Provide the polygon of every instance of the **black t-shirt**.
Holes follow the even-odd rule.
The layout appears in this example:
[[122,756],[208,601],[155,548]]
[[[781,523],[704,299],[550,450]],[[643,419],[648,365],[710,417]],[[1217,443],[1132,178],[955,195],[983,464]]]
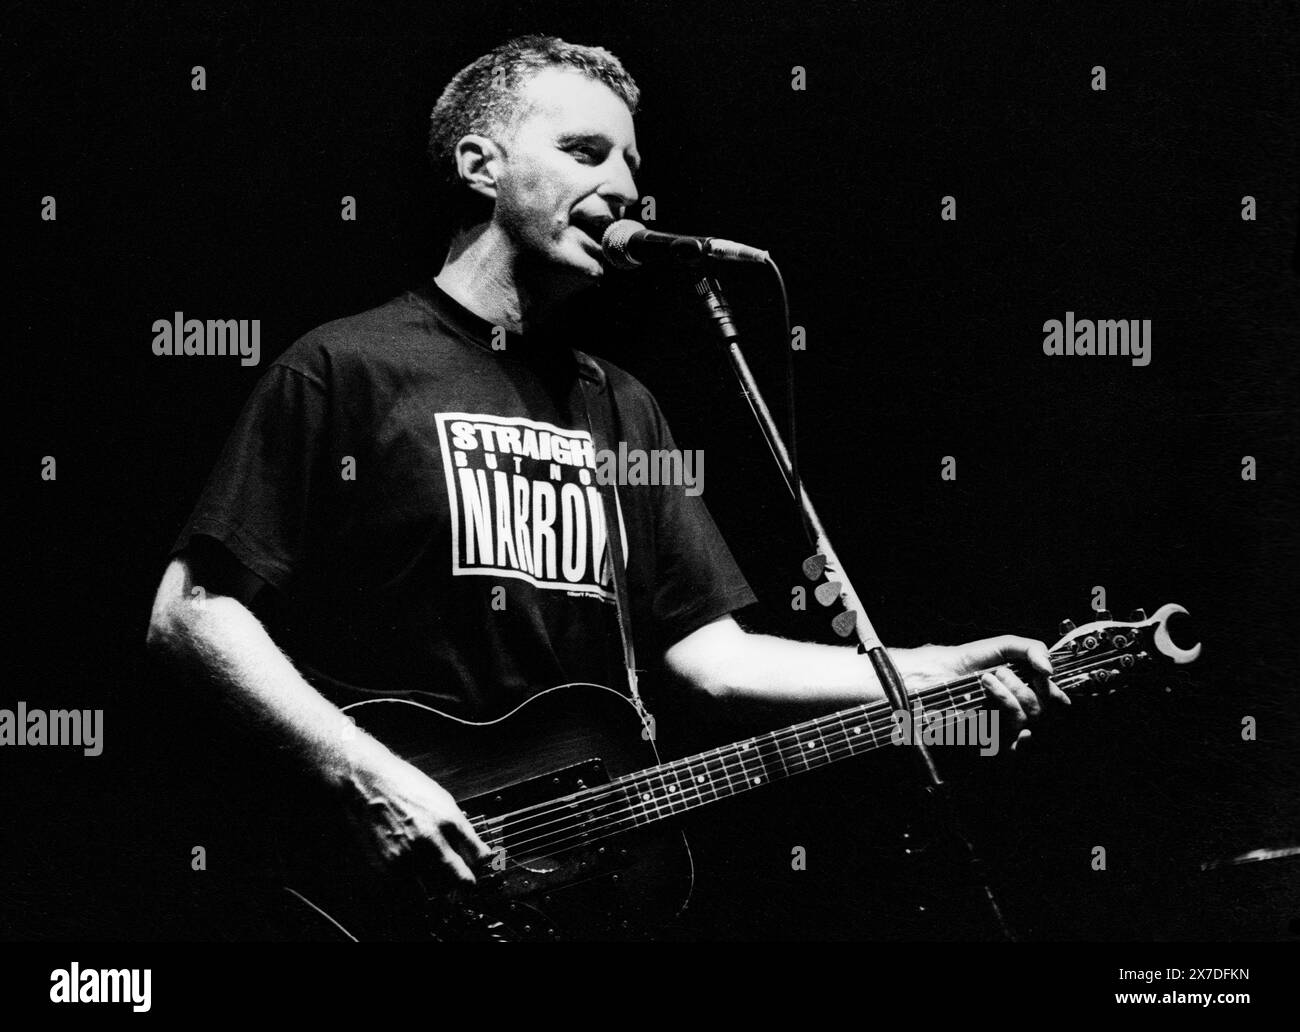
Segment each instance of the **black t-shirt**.
[[[617,447],[612,438],[594,442],[587,429],[611,390],[621,441],[647,452],[677,447],[655,400],[635,378],[603,360],[581,362],[558,334],[509,335],[471,313],[431,282],[370,311],[323,325],[297,341],[269,367],[251,395],[172,554],[206,535],[278,591],[264,617],[273,636],[314,684],[340,705],[374,693],[416,698],[468,720],[497,717],[537,691],[567,682],[593,681],[625,690],[612,585],[603,564],[604,516],[593,468],[594,447]],[[755,600],[700,498],[677,486],[622,485],[617,490],[626,532],[627,570],[639,667],[652,669],[666,648],[692,631]],[[590,417],[574,384],[579,374],[589,380]]]

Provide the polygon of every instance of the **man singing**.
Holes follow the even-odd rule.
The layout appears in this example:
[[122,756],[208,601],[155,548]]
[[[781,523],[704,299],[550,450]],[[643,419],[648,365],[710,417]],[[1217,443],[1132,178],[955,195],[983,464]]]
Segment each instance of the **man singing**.
[[[375,694],[417,700],[466,721],[494,720],[543,688],[570,682],[627,685],[606,547],[623,538],[630,629],[643,664],[728,707],[784,707],[792,713],[828,712],[884,697],[867,659],[854,650],[746,633],[731,615],[755,600],[700,498],[674,485],[624,487],[617,492],[622,534],[610,532],[591,463],[593,413],[608,408],[628,449],[671,450],[676,445],[654,397],[623,370],[580,353],[554,326],[556,308],[607,274],[599,239],[635,203],[640,159],[633,127],[640,91],[617,58],[604,50],[533,35],[510,41],[458,72],[434,106],[428,152],[459,219],[444,263],[434,278],[369,312],[325,324],[298,340],[273,363],[255,388],[174,550],[157,592],[147,637],[151,648],[227,701],[267,742],[340,800],[358,828],[362,846],[382,867],[417,862],[428,885],[472,884],[490,854],[449,792],[372,736],[354,732],[338,706]],[[892,650],[910,691],[989,667],[985,689],[1017,731],[1049,701],[1064,703],[1042,642],[1007,635],[960,646]],[[1038,673],[1031,688],[1003,664],[1015,659]]]

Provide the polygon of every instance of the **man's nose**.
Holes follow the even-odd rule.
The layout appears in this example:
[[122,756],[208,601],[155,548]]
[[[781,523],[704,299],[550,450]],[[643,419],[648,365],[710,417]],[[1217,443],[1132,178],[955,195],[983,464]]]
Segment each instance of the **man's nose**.
[[639,195],[631,170],[625,162],[620,161],[615,164],[613,171],[600,191],[601,196],[618,209],[620,217],[624,208],[632,207]]

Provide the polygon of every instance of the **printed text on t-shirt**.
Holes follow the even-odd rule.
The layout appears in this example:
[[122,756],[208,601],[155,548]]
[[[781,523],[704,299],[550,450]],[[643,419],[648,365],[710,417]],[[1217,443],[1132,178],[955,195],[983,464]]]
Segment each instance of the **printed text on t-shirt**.
[[604,568],[606,537],[604,513],[595,475],[595,450],[590,434],[526,418],[462,413],[440,413],[436,415],[450,505],[453,576],[519,577],[539,587],[584,592],[611,599],[608,571]]

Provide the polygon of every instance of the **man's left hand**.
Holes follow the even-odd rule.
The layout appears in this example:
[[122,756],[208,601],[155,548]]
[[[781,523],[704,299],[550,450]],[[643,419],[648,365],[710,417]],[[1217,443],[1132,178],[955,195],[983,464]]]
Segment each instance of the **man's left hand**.
[[[1046,708],[1069,705],[1071,700],[1051,679],[1052,669],[1046,644],[1042,641],[1011,635],[1004,635],[955,646],[928,645],[913,649],[890,650],[909,693],[966,675],[982,672],[981,681],[988,694],[1012,722],[1017,735],[1012,747],[1031,735],[1027,725],[1043,715]],[[1006,664],[1016,662],[1023,670],[1032,671],[1028,684]]]

